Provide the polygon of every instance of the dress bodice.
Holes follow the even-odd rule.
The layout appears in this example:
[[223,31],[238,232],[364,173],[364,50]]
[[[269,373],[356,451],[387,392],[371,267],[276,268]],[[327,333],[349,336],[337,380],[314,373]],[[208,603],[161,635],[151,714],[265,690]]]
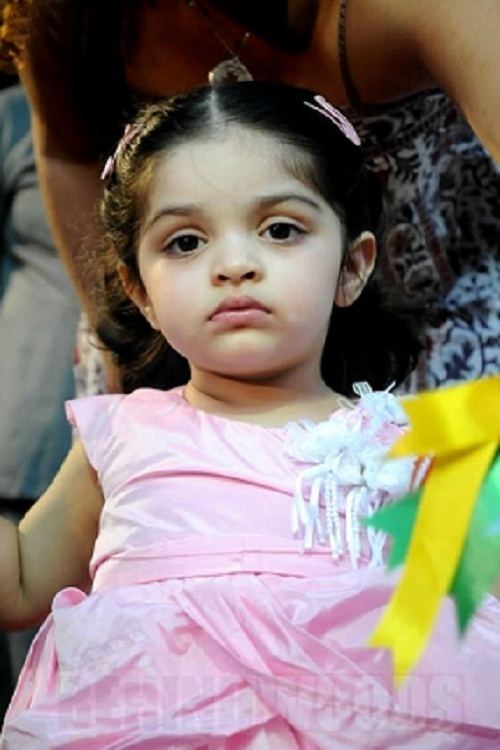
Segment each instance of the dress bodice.
[[89,459],[98,473],[105,500],[91,566],[95,586],[165,577],[256,570],[298,575],[331,574],[333,564],[349,565],[348,557],[368,563],[375,552],[366,532],[359,531],[361,548],[355,553],[344,544],[346,504],[350,503],[352,523],[391,496],[407,489],[410,473],[406,465],[400,470],[380,471],[382,455],[401,430],[402,416],[382,412],[388,401],[397,409],[395,398],[384,393],[382,411],[362,399],[357,406],[340,408],[323,423],[292,423],[283,427],[271,428],[212,415],[190,406],[180,388],[166,392],[142,388],[129,395],[98,396],[71,402],[67,408],[80,433]]

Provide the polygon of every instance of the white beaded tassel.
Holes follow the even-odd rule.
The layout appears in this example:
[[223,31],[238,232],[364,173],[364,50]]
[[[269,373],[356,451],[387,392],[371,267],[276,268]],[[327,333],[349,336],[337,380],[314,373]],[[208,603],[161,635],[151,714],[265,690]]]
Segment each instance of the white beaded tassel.
[[345,530],[347,547],[352,565],[355,570],[358,566],[358,561],[361,555],[359,512],[361,501],[365,498],[366,488],[362,487],[353,487],[348,492],[346,497],[345,506],[346,529]]
[[310,520],[309,533],[307,537],[308,544],[306,548],[311,549],[314,541],[314,534],[316,533],[319,544],[324,543],[325,537],[320,514],[320,504],[321,492],[323,484],[323,479],[321,475],[314,479],[311,489],[309,505],[310,513]]
[[301,526],[307,527],[309,516],[307,505],[304,497],[302,493],[302,475],[299,475],[296,480],[292,510],[292,534],[297,537]]
[[[305,470],[297,479],[295,487],[294,498],[292,509],[292,532],[296,537],[302,525],[304,530],[303,545],[303,551],[310,550],[313,548],[315,534],[321,544],[325,541],[325,536],[321,519],[320,510],[320,502],[323,483],[323,469],[315,467],[309,470]],[[309,480],[312,482],[311,486],[309,502],[306,502],[303,492],[303,484]]]
[[325,503],[325,509],[327,533],[333,559],[336,560],[343,554],[344,550],[342,539],[337,493],[337,487],[334,478],[333,472],[329,471],[325,479],[324,485]]

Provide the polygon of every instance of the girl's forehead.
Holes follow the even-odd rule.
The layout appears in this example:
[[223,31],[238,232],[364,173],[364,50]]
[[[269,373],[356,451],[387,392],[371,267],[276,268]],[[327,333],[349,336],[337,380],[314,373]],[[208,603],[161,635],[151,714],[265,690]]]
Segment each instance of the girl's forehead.
[[234,195],[242,191],[260,190],[268,184],[290,182],[299,183],[306,189],[315,191],[306,178],[310,158],[293,145],[281,143],[274,135],[253,129],[232,125],[223,125],[219,131],[207,137],[198,137],[175,145],[157,158],[148,192],[150,201],[161,193],[202,193],[207,190]]
[[192,145],[201,144],[217,144],[222,147],[230,147],[235,144],[248,149],[257,149],[266,144],[270,147],[273,143],[276,146],[280,144],[279,138],[274,134],[263,129],[261,130],[256,126],[250,126],[233,122],[222,121],[213,125],[211,129],[204,134],[194,135],[187,138],[185,142],[181,142],[173,149],[186,147],[189,149]]

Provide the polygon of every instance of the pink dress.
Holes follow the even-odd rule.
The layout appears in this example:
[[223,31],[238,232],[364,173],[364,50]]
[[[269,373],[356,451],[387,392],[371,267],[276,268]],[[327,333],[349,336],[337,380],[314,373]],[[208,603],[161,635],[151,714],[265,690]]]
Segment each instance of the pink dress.
[[415,672],[398,692],[392,690],[390,653],[365,646],[391,594],[395,578],[381,566],[384,538],[359,526],[357,518],[407,488],[412,467],[407,462],[386,466],[382,453],[402,430],[400,408],[391,395],[365,393],[356,406],[342,408],[323,423],[294,423],[282,428],[268,428],[209,415],[188,405],[180,388],[169,392],[141,389],[129,395],[98,396],[71,402],[67,408],[102,483],[105,500],[91,565],[92,592],[88,595],[72,587],[56,594],[50,614],[31,648],[5,722],[1,750],[153,750],[198,748],[208,750],[387,750],[391,748],[476,750],[500,747],[500,604],[488,598],[463,641],[458,640],[452,603],[446,601],[429,647]]

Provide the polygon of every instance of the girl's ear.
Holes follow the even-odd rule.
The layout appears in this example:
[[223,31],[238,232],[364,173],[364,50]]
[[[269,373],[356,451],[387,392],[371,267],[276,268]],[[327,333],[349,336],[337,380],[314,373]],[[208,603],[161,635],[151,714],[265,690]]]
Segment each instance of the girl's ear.
[[136,306],[154,330],[159,330],[159,328],[155,313],[145,289],[140,280],[136,279],[128,267],[124,263],[119,262],[117,268],[118,275],[123,288],[126,294]]
[[346,259],[340,272],[335,297],[335,305],[342,307],[350,306],[358,298],[367,282],[374,268],[376,257],[376,241],[374,236],[371,232],[365,231],[350,244]]

